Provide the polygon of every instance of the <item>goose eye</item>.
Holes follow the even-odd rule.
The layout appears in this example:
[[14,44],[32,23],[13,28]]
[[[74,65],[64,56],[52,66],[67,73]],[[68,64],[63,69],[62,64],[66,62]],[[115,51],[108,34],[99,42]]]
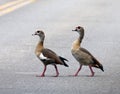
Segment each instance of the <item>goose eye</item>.
[[37,31],[37,33],[40,33],[40,31]]
[[82,27],[78,26],[77,28],[80,29]]

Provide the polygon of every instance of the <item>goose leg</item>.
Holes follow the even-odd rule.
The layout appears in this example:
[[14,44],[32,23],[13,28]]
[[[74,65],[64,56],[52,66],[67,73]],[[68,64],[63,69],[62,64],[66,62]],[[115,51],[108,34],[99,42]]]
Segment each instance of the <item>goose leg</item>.
[[45,75],[45,71],[46,73],[47,66],[45,64],[43,72],[41,75],[36,75],[36,77],[44,77]]
[[59,74],[58,69],[56,65],[54,65],[56,71],[56,75],[53,77],[58,77]]
[[92,74],[88,77],[93,77],[94,76],[94,72],[91,66],[89,66],[91,72]]
[[79,69],[77,71],[74,76],[78,76],[78,74],[82,67],[82,65],[80,65]]

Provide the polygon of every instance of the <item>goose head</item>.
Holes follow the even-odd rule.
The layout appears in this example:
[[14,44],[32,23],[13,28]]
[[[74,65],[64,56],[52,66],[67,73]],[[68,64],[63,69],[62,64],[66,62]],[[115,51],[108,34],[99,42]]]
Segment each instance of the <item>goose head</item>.
[[79,33],[79,34],[84,33],[84,31],[83,27],[79,26],[78,26],[75,28],[76,29],[71,31],[75,31]]
[[80,26],[78,26],[75,28],[76,29],[71,31],[78,32],[79,34],[79,39],[80,43],[81,43],[84,36],[84,28]]
[[43,31],[42,30],[38,30],[33,34],[31,35],[35,36],[33,35],[38,35],[40,37],[41,41],[44,41],[45,35]]

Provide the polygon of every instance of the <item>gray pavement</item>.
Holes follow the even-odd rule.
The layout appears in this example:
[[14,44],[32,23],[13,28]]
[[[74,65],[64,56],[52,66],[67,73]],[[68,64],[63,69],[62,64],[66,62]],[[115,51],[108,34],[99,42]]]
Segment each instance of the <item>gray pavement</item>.
[[[120,94],[120,52],[119,54],[120,46],[120,25],[119,27],[120,21],[119,5],[120,1],[118,0],[60,0],[37,0],[36,2],[23,7],[15,11],[4,16],[0,17],[0,53],[1,51],[0,58],[0,94]],[[85,29],[85,36],[83,41],[82,46],[87,49],[103,64],[105,71],[104,73],[99,70],[94,68],[95,73],[95,77],[85,77],[90,74],[89,68],[84,66],[78,77],[74,77],[68,76],[74,74],[79,66],[78,62],[72,57],[71,52],[71,45],[74,40],[78,37],[78,34],[71,31],[76,25],[82,25]],[[69,61],[67,64],[71,67],[67,68],[63,66],[58,66],[59,72],[60,72],[60,76],[56,78],[50,76],[55,75],[55,71],[53,66],[48,66],[48,69],[46,73],[46,77],[40,78],[35,77],[36,74],[40,74],[43,70],[43,66],[41,62],[37,59],[34,53],[34,50],[39,38],[37,37],[33,37],[32,34],[38,29],[42,29],[46,34],[45,46],[53,50],[60,55],[66,57]]]
[[0,5],[2,5],[12,1],[15,1],[13,0],[0,0]]

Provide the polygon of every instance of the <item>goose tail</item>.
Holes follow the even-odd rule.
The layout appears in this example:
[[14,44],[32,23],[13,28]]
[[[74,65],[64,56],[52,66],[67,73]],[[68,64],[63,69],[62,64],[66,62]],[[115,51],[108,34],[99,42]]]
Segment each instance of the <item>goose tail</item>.
[[92,66],[100,69],[104,72],[104,69],[102,64],[100,63],[99,62],[99,61],[94,58],[93,59],[93,60],[95,64]]
[[61,61],[62,61],[64,66],[69,67],[66,63],[65,61],[69,61],[67,59],[60,56],[59,57]]

